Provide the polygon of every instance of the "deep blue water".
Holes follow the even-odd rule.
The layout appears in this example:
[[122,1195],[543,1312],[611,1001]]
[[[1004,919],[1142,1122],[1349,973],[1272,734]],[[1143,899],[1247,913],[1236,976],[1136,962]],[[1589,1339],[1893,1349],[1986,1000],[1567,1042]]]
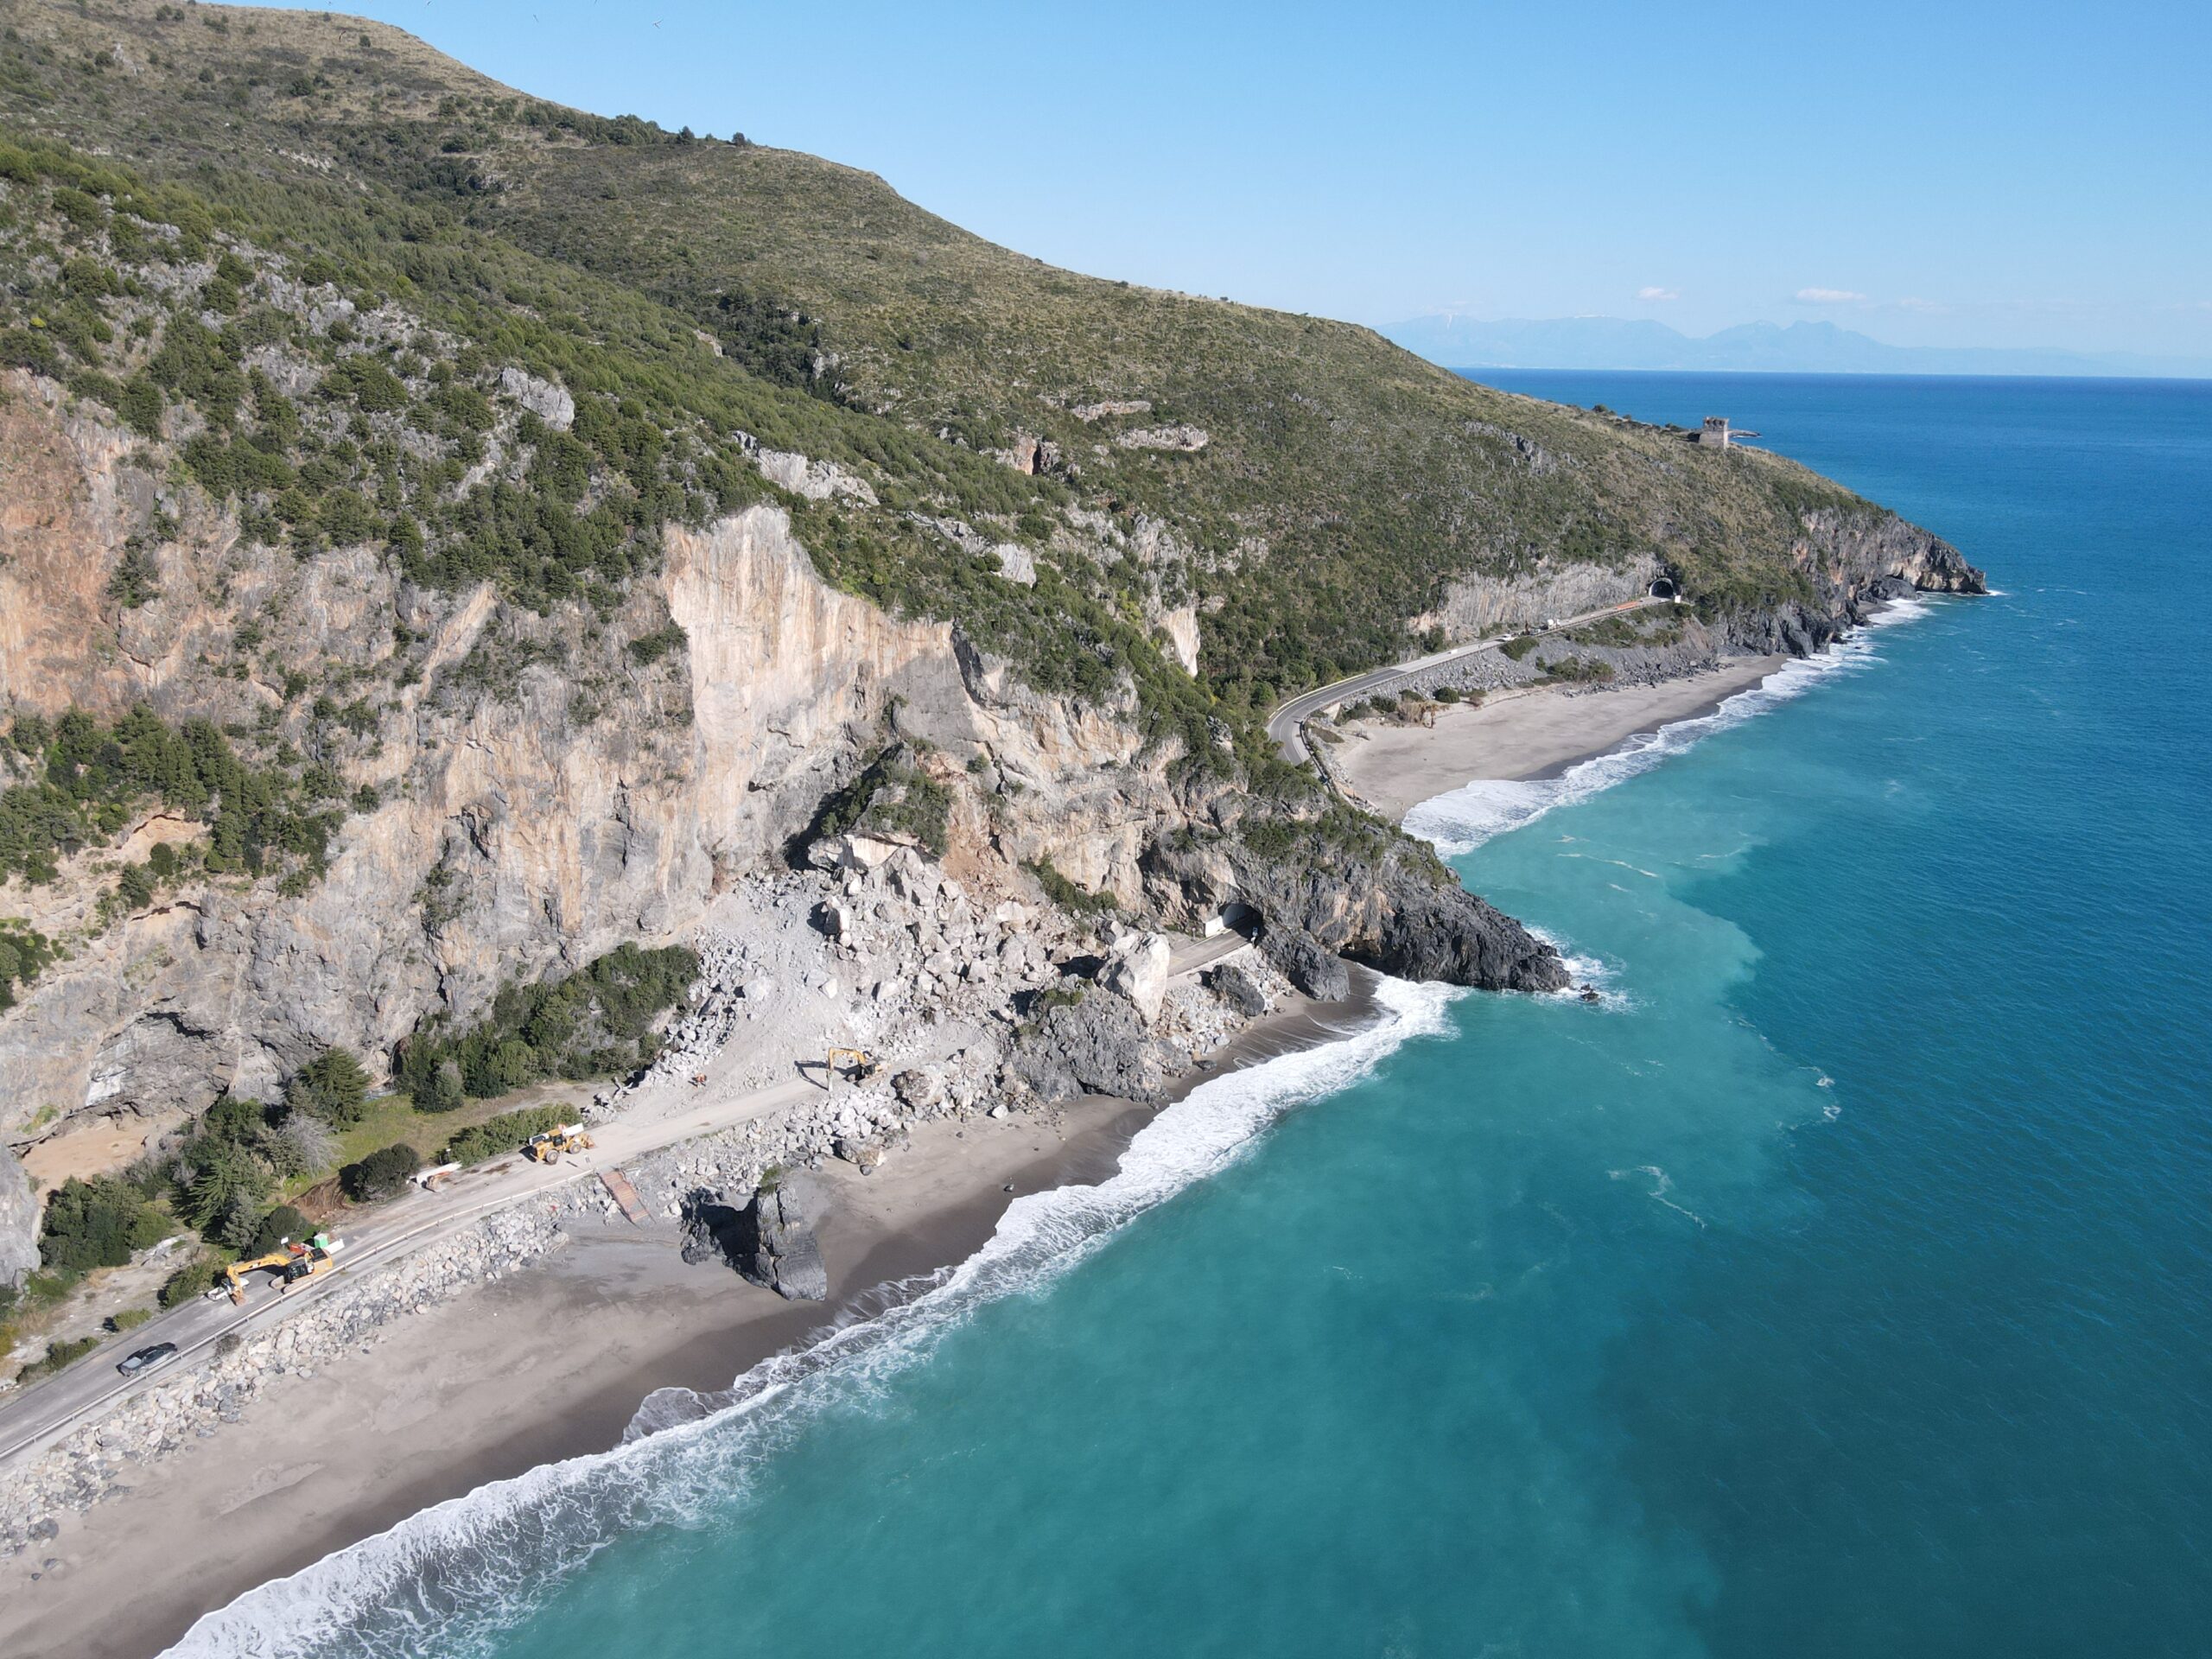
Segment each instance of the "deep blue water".
[[[486,1496],[254,1598],[199,1634],[208,1648],[338,1615],[328,1650],[502,1654],[1103,1655],[2155,1656],[2212,1652],[2212,846],[2211,609],[2212,385],[1516,373],[1512,387],[1687,423],[1715,412],[1940,531],[1988,570],[1998,597],[1936,602],[1643,766],[1605,766],[1539,798],[1481,792],[1430,814],[1440,834],[1551,807],[1458,858],[1468,882],[1599,965],[1608,1004],[1402,994],[1399,1035],[1341,1053],[1211,1086],[1141,1141],[1122,1192],[1017,1208],[1019,1230],[967,1287],[732,1419]],[[1210,1173],[1103,1235],[1242,1131],[1272,1090],[1312,1097]]]

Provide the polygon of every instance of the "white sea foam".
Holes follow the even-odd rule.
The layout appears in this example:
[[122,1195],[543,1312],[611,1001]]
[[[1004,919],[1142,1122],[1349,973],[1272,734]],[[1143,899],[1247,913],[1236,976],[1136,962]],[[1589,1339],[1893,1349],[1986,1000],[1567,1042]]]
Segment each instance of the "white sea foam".
[[1862,670],[1878,661],[1874,632],[1905,624],[1931,613],[1931,601],[1917,596],[1892,601],[1872,614],[1865,625],[1808,658],[1790,661],[1752,687],[1731,696],[1710,714],[1664,725],[1653,733],[1637,734],[1613,750],[1579,763],[1556,779],[1520,781],[1481,779],[1414,805],[1403,820],[1407,831],[1432,842],[1446,857],[1465,854],[1498,834],[1520,828],[1561,805],[1574,804],[1647,771],[1714,733],[1729,728],[1805,692],[1832,676]]
[[1454,988],[1384,980],[1376,990],[1381,1019],[1343,1039],[1210,1079],[1137,1133],[1111,1179],[1015,1199],[983,1248],[918,1296],[835,1331],[811,1347],[764,1362],[720,1395],[655,1395],[636,1428],[656,1427],[608,1452],[544,1465],[435,1506],[202,1618],[169,1653],[180,1656],[361,1656],[361,1659],[447,1659],[486,1650],[555,1584],[619,1536],[652,1525],[698,1526],[747,1487],[751,1471],[826,1407],[866,1400],[989,1300],[1040,1284],[1080,1261],[1117,1228],[1243,1155],[1260,1131],[1287,1109],[1347,1087],[1410,1039],[1442,1031]]

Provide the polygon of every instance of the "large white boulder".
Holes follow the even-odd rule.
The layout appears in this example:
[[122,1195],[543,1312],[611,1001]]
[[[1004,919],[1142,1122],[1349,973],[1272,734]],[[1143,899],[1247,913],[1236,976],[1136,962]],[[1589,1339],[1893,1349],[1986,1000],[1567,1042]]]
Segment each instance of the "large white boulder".
[[1158,1020],[1167,987],[1172,951],[1168,939],[1163,934],[1131,932],[1116,940],[1098,979],[1103,986],[1128,998],[1137,1007],[1147,1025]]

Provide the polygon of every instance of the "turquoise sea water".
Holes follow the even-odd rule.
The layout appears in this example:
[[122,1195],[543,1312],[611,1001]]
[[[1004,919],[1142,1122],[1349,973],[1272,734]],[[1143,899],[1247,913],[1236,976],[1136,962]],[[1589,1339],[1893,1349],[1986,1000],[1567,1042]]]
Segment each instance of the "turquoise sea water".
[[1426,811],[1469,882],[1595,966],[1606,1006],[1392,989],[1395,1023],[1351,1046],[1211,1084],[1146,1133],[1115,1184],[1019,1205],[995,1248],[932,1299],[774,1375],[724,1417],[451,1504],[202,1622],[186,1650],[510,1656],[875,1655],[2181,1656],[2212,1652],[2212,385],[1515,374],[1513,387],[1687,423],[1716,412],[1954,538],[2002,593],[1925,604],[1708,724],[1541,790],[1478,790]]

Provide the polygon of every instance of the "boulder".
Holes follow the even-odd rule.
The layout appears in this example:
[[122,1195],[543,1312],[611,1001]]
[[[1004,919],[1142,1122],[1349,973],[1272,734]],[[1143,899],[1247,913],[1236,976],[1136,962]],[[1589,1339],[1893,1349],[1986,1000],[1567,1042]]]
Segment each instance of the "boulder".
[[992,550],[999,564],[1001,575],[1007,581],[1024,586],[1034,587],[1037,578],[1034,559],[1029,550],[1017,543],[1003,543],[996,545]]
[[828,1279],[813,1226],[821,1205],[818,1184],[802,1172],[791,1172],[760,1189],[744,1213],[745,1224],[740,1237],[740,1265],[746,1276],[789,1300],[823,1300],[828,1296]]
[[820,838],[808,848],[807,861],[815,868],[833,873],[871,873],[907,849],[905,843],[859,834],[848,833]]
[[912,1068],[899,1072],[892,1080],[893,1090],[899,1101],[910,1108],[925,1110],[940,1105],[945,1097],[943,1077],[933,1068]]
[[1167,987],[1172,951],[1168,940],[1159,933],[1130,933],[1116,939],[1097,978],[1103,987],[1127,998],[1138,1009],[1147,1027],[1157,1020]]
[[1204,978],[1207,987],[1236,1013],[1247,1019],[1257,1018],[1270,1011],[1268,994],[1251,972],[1236,962],[1220,963],[1208,970]]
[[1145,1021],[1133,1001],[1121,996],[1094,994],[1050,1007],[1026,1030],[1016,1045],[1011,1065],[1012,1073],[1043,1100],[1050,1103],[1094,1092],[1139,1101],[1156,1100],[1164,1093],[1171,1058],[1164,1046],[1149,1039]]
[[750,1236],[745,1214],[723,1201],[720,1192],[700,1191],[690,1195],[682,1205],[682,1258],[686,1263],[718,1262],[741,1269],[745,1262]]
[[1344,962],[1326,949],[1313,935],[1301,929],[1270,924],[1261,945],[1268,958],[1301,994],[1320,1001],[1343,1001],[1350,996],[1350,972]]

